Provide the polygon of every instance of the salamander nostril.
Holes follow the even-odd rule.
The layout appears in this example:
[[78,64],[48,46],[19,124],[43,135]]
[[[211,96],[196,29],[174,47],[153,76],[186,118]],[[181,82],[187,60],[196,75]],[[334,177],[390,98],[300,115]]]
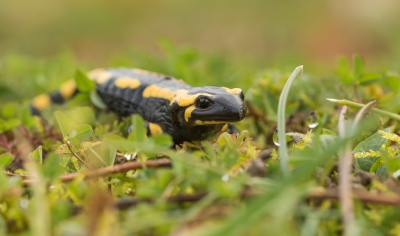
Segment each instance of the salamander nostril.
[[229,108],[226,107],[224,107],[223,110],[225,111]]
[[246,107],[245,106],[241,106],[239,109],[239,118],[241,119],[245,117],[246,113]]

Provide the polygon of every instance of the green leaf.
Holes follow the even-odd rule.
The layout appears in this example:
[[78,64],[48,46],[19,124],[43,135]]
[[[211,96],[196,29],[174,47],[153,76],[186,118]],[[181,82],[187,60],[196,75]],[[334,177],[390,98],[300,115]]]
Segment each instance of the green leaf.
[[377,178],[383,180],[388,178],[389,177],[388,170],[386,166],[387,165],[381,165],[377,168],[376,173]]
[[110,145],[106,143],[102,143],[101,146],[101,156],[104,161],[107,165],[107,166],[111,166],[114,165],[115,160],[117,151],[117,149]]
[[143,142],[145,140],[146,136],[146,131],[144,123],[142,117],[139,115],[134,115],[131,117],[132,125],[132,130],[128,137],[128,140],[139,142]]
[[68,106],[72,107],[85,106],[91,106],[94,104],[91,101],[90,97],[90,93],[78,93],[78,94],[73,97],[73,98],[68,100]]
[[106,110],[108,107],[107,106],[96,91],[91,91],[90,94],[90,99],[94,106],[103,110]]
[[70,132],[68,134],[66,137],[67,140],[74,138],[80,141],[80,142],[84,141],[90,137],[93,133],[93,130],[91,126],[86,124],[81,124],[83,125],[79,125],[76,127]]
[[373,165],[372,164],[370,171],[368,172],[375,173],[376,173],[377,169],[381,166],[382,162],[381,163],[381,158],[377,158],[377,159]]
[[154,142],[154,144],[159,146],[170,147],[172,144],[172,139],[170,135],[166,134],[160,134],[159,135],[155,135],[151,136],[148,140],[151,142]]
[[379,157],[368,157],[364,158],[356,158],[355,161],[355,166],[356,170],[362,170],[368,172],[370,172],[372,168],[377,161],[379,162]]
[[386,80],[390,86],[390,87],[393,91],[393,93],[398,94],[400,93],[400,78],[398,76],[394,76],[392,75],[386,78]]
[[[380,150],[382,145],[387,144],[388,140],[382,137],[382,135],[377,132],[376,133],[372,135],[363,141],[361,142],[354,148],[353,153],[362,152],[367,152],[371,150],[375,151],[379,151]],[[356,169],[357,169],[369,172],[371,169],[373,165],[379,158],[380,157],[364,157],[362,158],[355,158]],[[389,132],[390,132],[390,128],[386,128],[382,131]]]
[[12,119],[5,121],[0,119],[0,133],[2,133],[4,132],[12,129],[19,126],[21,123],[22,122],[18,119]]
[[60,156],[56,153],[50,153],[50,154],[46,156],[46,159],[42,167],[43,171],[43,175],[47,178],[48,178],[51,183],[54,180],[59,176],[64,173],[64,169],[61,162],[62,162]]
[[323,128],[322,130],[322,134],[325,135],[337,136],[337,134],[333,131],[329,129]]
[[19,110],[19,112],[18,116],[23,125],[30,128],[30,127],[34,127],[35,123],[35,117],[31,115],[31,112],[28,106],[24,106],[26,107],[21,107],[23,108]]
[[42,150],[42,146],[39,146],[38,148],[29,154],[29,158],[35,162],[40,165],[42,165],[43,161]]
[[10,165],[15,158],[12,154],[8,153],[3,153],[5,154],[0,155],[0,167],[5,169],[6,168]]
[[94,110],[90,107],[85,106],[81,107],[78,107],[68,111],[68,112],[65,113],[67,117],[71,117],[77,124],[84,124],[95,125],[96,123],[95,115]]
[[[111,133],[107,133],[104,137],[103,141],[112,146],[118,150],[122,152],[126,152],[128,153],[133,152],[140,151],[144,153],[149,156],[154,155],[167,150],[170,148],[170,145],[166,145],[171,143],[165,141],[168,139],[164,137],[160,138],[156,138],[156,136],[150,138],[150,139],[146,140],[143,142],[132,141]],[[162,145],[164,146],[155,144],[155,141],[162,143],[164,144]],[[163,135],[156,135],[159,136],[165,136]]]
[[66,137],[69,133],[71,127],[71,123],[70,119],[62,112],[60,111],[56,111],[55,110],[54,115],[61,130],[63,137]]
[[394,172],[395,172],[399,170],[400,170],[400,158],[396,157],[394,158],[390,158],[386,160],[385,164],[387,168],[387,169],[391,176]]
[[[9,184],[9,179],[4,172],[3,168],[1,166],[0,169],[0,189],[3,191],[0,191],[0,199],[2,199],[2,195],[6,193],[5,192],[4,190],[6,190],[8,188]],[[4,214],[0,214],[0,218],[2,215]]]
[[139,144],[138,143],[124,138],[115,134],[109,133],[108,133],[104,135],[103,143],[104,142],[114,147],[118,150],[122,152],[135,152],[138,148]]
[[232,136],[228,133],[224,132],[226,133],[223,133],[218,137],[217,142],[218,146],[221,147],[226,146],[226,145],[230,147],[230,148],[234,148],[235,146],[234,142],[233,141]]
[[16,108],[15,104],[10,103],[6,104],[3,108],[2,106],[1,112],[2,118],[6,119],[6,120],[10,119],[15,116],[16,112]]
[[381,79],[381,75],[377,73],[366,73],[361,75],[358,80],[358,83],[363,86],[371,85],[371,84],[375,83]]
[[391,98],[390,111],[394,113],[399,113],[400,111],[400,94],[397,94],[392,100]]
[[104,166],[102,167],[108,166],[106,162],[103,160],[102,155],[99,154],[98,150],[99,150],[101,146],[99,145],[97,146],[87,148],[89,149],[84,153],[88,153],[87,156],[88,160],[95,161],[96,163],[100,163],[100,166]]
[[88,92],[93,91],[96,87],[96,86],[95,82],[89,79],[86,75],[86,74],[79,70],[77,70],[75,74],[75,81],[78,89],[82,92]]

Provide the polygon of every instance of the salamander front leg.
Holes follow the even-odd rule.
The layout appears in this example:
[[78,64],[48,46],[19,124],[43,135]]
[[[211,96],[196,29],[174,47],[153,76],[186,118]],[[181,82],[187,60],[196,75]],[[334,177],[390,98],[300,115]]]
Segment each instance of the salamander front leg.
[[235,133],[238,134],[241,132],[233,125],[229,123],[227,124],[226,124],[222,127],[221,131],[223,132],[227,132],[231,134]]

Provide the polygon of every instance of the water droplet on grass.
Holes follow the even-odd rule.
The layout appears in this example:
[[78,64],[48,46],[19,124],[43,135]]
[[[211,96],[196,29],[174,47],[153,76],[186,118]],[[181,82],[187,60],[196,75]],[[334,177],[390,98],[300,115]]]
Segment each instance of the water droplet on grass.
[[228,174],[224,174],[221,179],[222,181],[227,182],[229,179],[229,175]]
[[19,204],[21,207],[22,208],[26,209],[29,205],[29,201],[26,199],[21,199],[19,203]]
[[280,146],[279,142],[278,141],[278,130],[276,129],[273,135],[273,141],[276,146]]
[[317,127],[319,124],[318,118],[318,114],[317,111],[314,110],[309,113],[308,120],[308,127],[312,129]]

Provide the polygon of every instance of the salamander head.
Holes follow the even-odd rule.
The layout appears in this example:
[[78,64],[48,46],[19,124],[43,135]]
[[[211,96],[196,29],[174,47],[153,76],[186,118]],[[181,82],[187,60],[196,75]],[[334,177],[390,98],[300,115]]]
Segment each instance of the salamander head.
[[171,117],[173,121],[177,126],[183,136],[188,137],[189,140],[200,140],[221,130],[222,127],[227,123],[237,122],[241,120],[245,117],[247,109],[243,102],[244,98],[244,95],[241,89],[232,89],[208,86],[206,87],[198,87],[192,88],[182,93],[178,93],[171,102],[170,107]]

